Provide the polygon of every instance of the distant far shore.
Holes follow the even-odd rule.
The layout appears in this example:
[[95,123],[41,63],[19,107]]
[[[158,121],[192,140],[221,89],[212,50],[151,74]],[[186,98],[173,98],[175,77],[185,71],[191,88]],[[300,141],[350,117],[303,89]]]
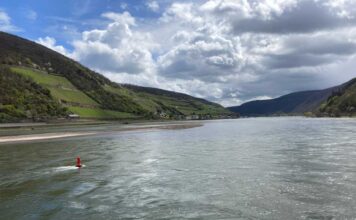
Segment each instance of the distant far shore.
[[[46,126],[54,126],[53,124],[37,123],[8,124],[0,124],[0,130],[3,129],[7,130],[10,129],[29,128],[36,129],[36,131],[42,133],[30,134],[10,135],[0,136],[0,144],[13,143],[19,143],[36,141],[56,139],[85,136],[100,135],[111,134],[119,132],[127,131],[142,130],[165,129],[185,129],[203,126],[203,124],[198,122],[190,121],[185,121],[183,122],[152,122],[125,124],[96,123],[92,124],[65,124],[68,125],[76,125],[79,127],[85,125],[85,129],[90,129],[90,131],[49,132],[46,132]],[[104,130],[100,129],[96,130],[95,127],[99,125],[107,125],[111,126]]]

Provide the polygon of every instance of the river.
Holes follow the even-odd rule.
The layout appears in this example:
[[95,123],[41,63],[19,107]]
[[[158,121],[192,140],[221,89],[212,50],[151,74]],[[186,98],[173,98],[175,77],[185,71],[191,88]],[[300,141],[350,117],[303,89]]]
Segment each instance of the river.
[[[0,144],[0,219],[333,219],[356,218],[356,119],[320,119],[297,117],[282,117],[280,118],[252,118],[229,120],[206,121],[203,126],[188,129],[170,130],[142,130],[111,132],[100,135],[67,138],[27,143]],[[73,167],[76,156],[80,156],[85,167],[78,169]]]

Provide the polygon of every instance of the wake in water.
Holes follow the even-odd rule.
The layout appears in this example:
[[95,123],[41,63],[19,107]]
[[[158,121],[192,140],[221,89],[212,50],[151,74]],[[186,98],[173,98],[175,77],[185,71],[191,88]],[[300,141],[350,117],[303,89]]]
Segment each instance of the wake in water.
[[85,166],[83,163],[81,167],[71,166],[63,166],[51,168],[49,171],[45,172],[47,174],[54,174],[64,172],[68,172],[80,169],[81,168],[85,167]]
[[59,167],[52,168],[52,171],[55,172],[63,172],[68,171],[80,169],[78,167],[74,166],[61,166]]

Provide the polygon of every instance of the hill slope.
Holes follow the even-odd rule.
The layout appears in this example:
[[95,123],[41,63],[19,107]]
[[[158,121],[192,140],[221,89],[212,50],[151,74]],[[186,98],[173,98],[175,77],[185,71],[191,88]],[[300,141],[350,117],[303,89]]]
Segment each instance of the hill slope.
[[265,116],[277,114],[302,114],[306,112],[312,112],[318,109],[321,104],[331,96],[333,92],[337,91],[345,85],[338,86],[322,90],[307,91],[297,92],[285,95],[278,98],[267,100],[258,100],[245,103],[239,106],[229,107],[231,111],[240,113],[240,115],[245,116]]
[[356,116],[356,77],[343,85],[339,90],[333,92],[331,96],[322,104],[318,110],[318,113],[322,116],[329,116],[333,117],[346,116]]
[[49,90],[42,87],[37,84],[32,80],[17,74],[13,74],[9,68],[0,67],[0,122],[16,121],[22,118],[30,118],[34,120],[41,118],[48,118],[56,116],[65,116],[66,110],[56,101],[52,97]]
[[[94,118],[116,119],[125,118],[181,118],[185,116],[195,114],[208,115],[214,117],[231,114],[230,111],[217,104],[208,101],[183,94],[158,89],[141,87],[130,85],[121,85],[113,82],[101,75],[62,55],[43,46],[33,42],[4,32],[0,32],[0,65],[6,69],[6,72],[11,72],[27,80],[31,80],[32,84],[49,92],[48,101],[59,104],[61,108],[65,107],[67,114],[71,112],[79,114],[83,117]],[[10,94],[8,90],[2,90],[0,95],[14,96],[5,103],[0,101],[2,105],[13,105],[17,110],[18,106],[12,101],[17,98],[17,94]],[[5,77],[1,79],[3,84],[7,84],[8,78]],[[49,114],[54,117],[63,115],[63,111],[61,114]]]

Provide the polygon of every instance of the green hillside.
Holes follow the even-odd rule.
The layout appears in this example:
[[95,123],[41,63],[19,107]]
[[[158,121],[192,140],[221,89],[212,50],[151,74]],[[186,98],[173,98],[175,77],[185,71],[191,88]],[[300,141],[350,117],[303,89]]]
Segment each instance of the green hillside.
[[42,86],[50,90],[52,96],[65,103],[76,103],[84,105],[99,106],[99,104],[82,92],[75,87],[65,78],[61,76],[54,75],[38,70],[28,68],[20,67],[11,67],[12,71],[31,78],[36,82]]
[[134,119],[138,118],[138,116],[131,113],[120,112],[116,111],[102,109],[96,108],[92,108],[78,107],[72,106],[67,108],[72,112],[77,114],[84,118],[94,118],[107,119]]
[[42,119],[46,119],[54,117],[64,117],[67,113],[67,109],[60,105],[60,103],[53,98],[49,90],[39,85],[29,78],[14,73],[8,68],[4,67],[0,67],[0,122],[15,122],[21,119],[26,118],[34,120]]
[[[160,118],[173,119],[179,119],[192,115],[199,115],[204,118],[225,117],[231,114],[230,111],[217,104],[208,101],[183,94],[159,89],[142,87],[130,85],[122,85],[112,82],[103,76],[62,55],[43,46],[10,34],[0,32],[0,65],[9,72],[26,81],[30,81],[37,86],[49,92],[48,101],[55,103],[62,109],[66,109],[65,114],[75,113],[84,118],[113,119],[134,118],[139,118],[156,119]],[[8,90],[2,90],[2,95],[11,96],[16,99],[17,94],[9,94]],[[57,114],[47,112],[50,117],[63,117],[63,112]],[[18,115],[19,118],[30,118],[23,115]],[[7,84],[7,78],[3,78],[3,83]],[[6,103],[0,102],[3,106]]]
[[318,114],[321,116],[329,116],[333,117],[346,116],[356,117],[356,78],[355,78],[350,81],[346,83],[343,87],[336,91],[320,106]]

